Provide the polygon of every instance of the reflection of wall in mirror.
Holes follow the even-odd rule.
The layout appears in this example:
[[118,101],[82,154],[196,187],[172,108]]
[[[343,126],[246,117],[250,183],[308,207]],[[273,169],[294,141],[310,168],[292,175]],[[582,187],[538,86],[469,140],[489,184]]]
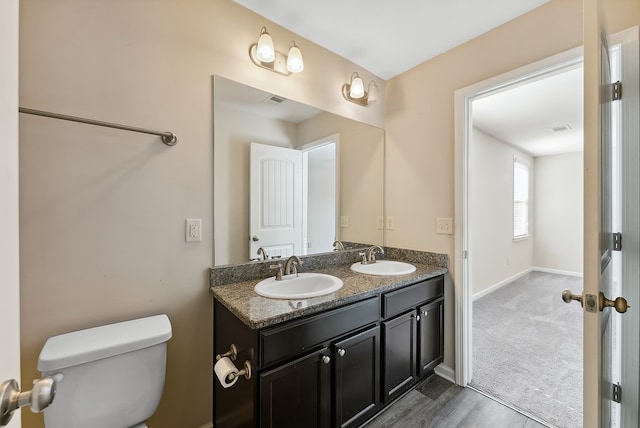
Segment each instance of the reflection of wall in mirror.
[[224,105],[218,104],[215,109],[214,144],[214,209],[215,265],[221,265],[245,262],[258,255],[248,255],[249,195],[249,161],[250,145],[252,141],[284,147],[294,148],[295,133],[295,125],[285,122],[266,118],[230,108]]
[[380,129],[328,113],[323,113],[298,125],[298,138],[302,141],[313,141],[330,134],[339,134],[340,143],[339,148],[340,216],[349,216],[349,228],[340,228],[340,239],[344,241],[383,245],[383,234],[377,227],[377,217],[383,215],[383,196],[384,134]]
[[296,125],[285,121],[275,120],[236,110],[224,105],[217,104],[215,110],[214,135],[214,207],[215,265],[221,265],[245,262],[256,255],[249,255],[247,248],[249,216],[249,149],[251,141],[287,147],[297,147],[332,134],[340,134],[340,197],[341,215],[350,216],[350,226],[339,230],[341,240],[381,244],[383,240],[382,232],[377,229],[376,217],[382,215],[383,163],[384,148],[383,133],[380,129],[325,113]]

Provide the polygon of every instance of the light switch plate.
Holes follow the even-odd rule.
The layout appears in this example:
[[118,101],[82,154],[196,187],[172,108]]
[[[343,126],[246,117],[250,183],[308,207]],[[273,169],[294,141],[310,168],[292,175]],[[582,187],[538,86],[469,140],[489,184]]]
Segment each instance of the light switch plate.
[[452,218],[437,218],[436,221],[436,233],[439,234],[453,234],[453,231]]
[[348,228],[349,226],[349,217],[347,216],[341,216],[340,219],[340,227],[344,228]]

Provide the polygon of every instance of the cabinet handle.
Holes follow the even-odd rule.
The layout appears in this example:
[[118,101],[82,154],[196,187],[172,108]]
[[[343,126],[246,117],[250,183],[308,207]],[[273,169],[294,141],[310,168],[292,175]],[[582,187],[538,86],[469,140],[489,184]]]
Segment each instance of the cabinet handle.
[[343,357],[346,353],[345,349],[339,348],[337,352],[340,357]]
[[328,356],[322,356],[321,358],[323,363],[325,364],[329,364],[331,362],[331,358]]

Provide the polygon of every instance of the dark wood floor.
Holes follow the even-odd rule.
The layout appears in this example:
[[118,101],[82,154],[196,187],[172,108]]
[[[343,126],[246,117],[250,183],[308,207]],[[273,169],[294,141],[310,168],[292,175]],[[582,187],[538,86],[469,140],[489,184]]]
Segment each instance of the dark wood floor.
[[469,388],[460,387],[434,375],[422,382],[415,388],[389,407],[385,412],[366,424],[366,428],[392,427],[413,428],[503,428],[544,428],[545,426]]

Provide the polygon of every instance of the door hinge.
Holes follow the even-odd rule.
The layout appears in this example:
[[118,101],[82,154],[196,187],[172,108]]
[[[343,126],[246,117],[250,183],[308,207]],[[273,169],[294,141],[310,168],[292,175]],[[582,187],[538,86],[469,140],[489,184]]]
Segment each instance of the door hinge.
[[611,84],[611,87],[612,91],[611,96],[613,101],[620,100],[621,100],[622,96],[622,83],[619,81],[616,82]]
[[468,252],[469,251],[465,250],[462,253],[462,257],[463,259],[467,259],[468,257]]
[[612,234],[613,238],[613,251],[622,251],[622,234],[618,232],[619,233],[614,233]]
[[613,384],[613,393],[612,400],[617,403],[621,403],[622,388],[621,387],[619,383],[617,384]]

